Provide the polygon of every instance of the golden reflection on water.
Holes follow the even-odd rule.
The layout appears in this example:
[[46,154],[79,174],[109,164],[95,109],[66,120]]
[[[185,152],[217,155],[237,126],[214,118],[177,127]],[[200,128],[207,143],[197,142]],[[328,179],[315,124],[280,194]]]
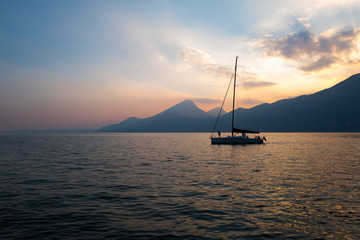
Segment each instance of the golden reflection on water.
[[261,229],[267,229],[263,234],[268,232],[276,236],[279,229],[288,231],[289,237],[294,232],[303,232],[312,238],[321,237],[328,239],[360,239],[360,225],[359,221],[360,213],[360,155],[359,157],[360,135],[351,133],[297,133],[293,134],[287,133],[274,133],[266,135],[270,142],[264,145],[248,146],[214,146],[220,153],[223,164],[214,165],[211,171],[218,172],[212,176],[221,176],[220,182],[228,186],[228,193],[233,207],[241,206],[242,210],[247,209],[246,219]]

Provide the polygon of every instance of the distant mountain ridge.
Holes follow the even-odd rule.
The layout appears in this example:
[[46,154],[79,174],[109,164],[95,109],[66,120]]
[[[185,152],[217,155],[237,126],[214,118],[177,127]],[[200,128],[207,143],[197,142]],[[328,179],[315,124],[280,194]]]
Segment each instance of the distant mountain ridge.
[[[221,108],[220,107],[216,107],[218,108],[215,108],[207,112],[208,114],[209,115],[215,117],[217,117]],[[227,112],[223,109],[222,108],[221,115],[225,115]]]
[[[240,128],[263,131],[286,132],[360,132],[360,74],[356,74],[330,88],[308,95],[303,95],[295,98],[282,100],[269,104],[267,103],[256,106],[250,109],[239,108],[235,110],[236,125]],[[206,112],[197,107],[192,100],[186,100],[160,113],[148,118],[141,119],[133,117],[119,123],[103,127],[97,131],[112,132],[211,132],[220,108]],[[225,131],[230,131],[231,113],[221,115],[216,130]]]
[[185,100],[177,104],[172,107],[149,118],[141,119],[135,117],[131,117],[119,123],[103,127],[97,131],[112,132],[179,132],[188,132],[205,131],[202,126],[204,122],[208,122],[209,120],[213,118],[212,115],[198,108],[192,100]]

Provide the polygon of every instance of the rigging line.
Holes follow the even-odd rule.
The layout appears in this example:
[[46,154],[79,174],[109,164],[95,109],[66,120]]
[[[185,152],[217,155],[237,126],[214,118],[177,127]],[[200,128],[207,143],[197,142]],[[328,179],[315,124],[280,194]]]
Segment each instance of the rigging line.
[[233,70],[229,84],[224,97],[222,104],[217,117],[215,124],[213,128],[211,136],[213,136],[214,131],[217,125],[219,118],[221,114],[221,112],[223,108],[228,92],[232,82],[232,80],[234,76],[234,70]]
[[[242,77],[242,81],[247,95],[249,105],[251,106],[252,105],[251,101],[249,97],[248,91],[245,83],[245,81]],[[261,130],[258,128],[258,124],[256,120],[253,108],[251,108],[251,113],[253,118],[253,122],[254,120],[256,130]]]

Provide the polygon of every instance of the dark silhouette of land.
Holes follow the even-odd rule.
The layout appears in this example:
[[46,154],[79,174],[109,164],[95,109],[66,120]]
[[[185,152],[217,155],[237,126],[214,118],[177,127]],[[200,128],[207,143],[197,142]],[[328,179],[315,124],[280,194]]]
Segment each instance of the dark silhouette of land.
[[[318,92],[310,95],[303,95],[295,98],[282,100],[269,104],[262,104],[249,109],[239,108],[235,110],[236,127],[254,130],[277,132],[360,132],[360,74],[356,74],[330,88]],[[117,124],[103,127],[97,131],[110,132],[209,132],[213,129],[217,114],[219,109],[206,112],[200,109],[190,100],[186,100],[152,117],[141,119],[133,117]],[[227,113],[220,117],[216,130],[225,131],[230,131],[231,125],[231,113]]]

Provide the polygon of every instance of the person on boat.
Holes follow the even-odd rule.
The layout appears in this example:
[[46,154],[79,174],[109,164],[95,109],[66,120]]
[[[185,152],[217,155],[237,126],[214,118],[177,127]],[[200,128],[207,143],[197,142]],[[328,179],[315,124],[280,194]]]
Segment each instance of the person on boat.
[[218,129],[218,137],[220,138],[221,137],[221,133]]

